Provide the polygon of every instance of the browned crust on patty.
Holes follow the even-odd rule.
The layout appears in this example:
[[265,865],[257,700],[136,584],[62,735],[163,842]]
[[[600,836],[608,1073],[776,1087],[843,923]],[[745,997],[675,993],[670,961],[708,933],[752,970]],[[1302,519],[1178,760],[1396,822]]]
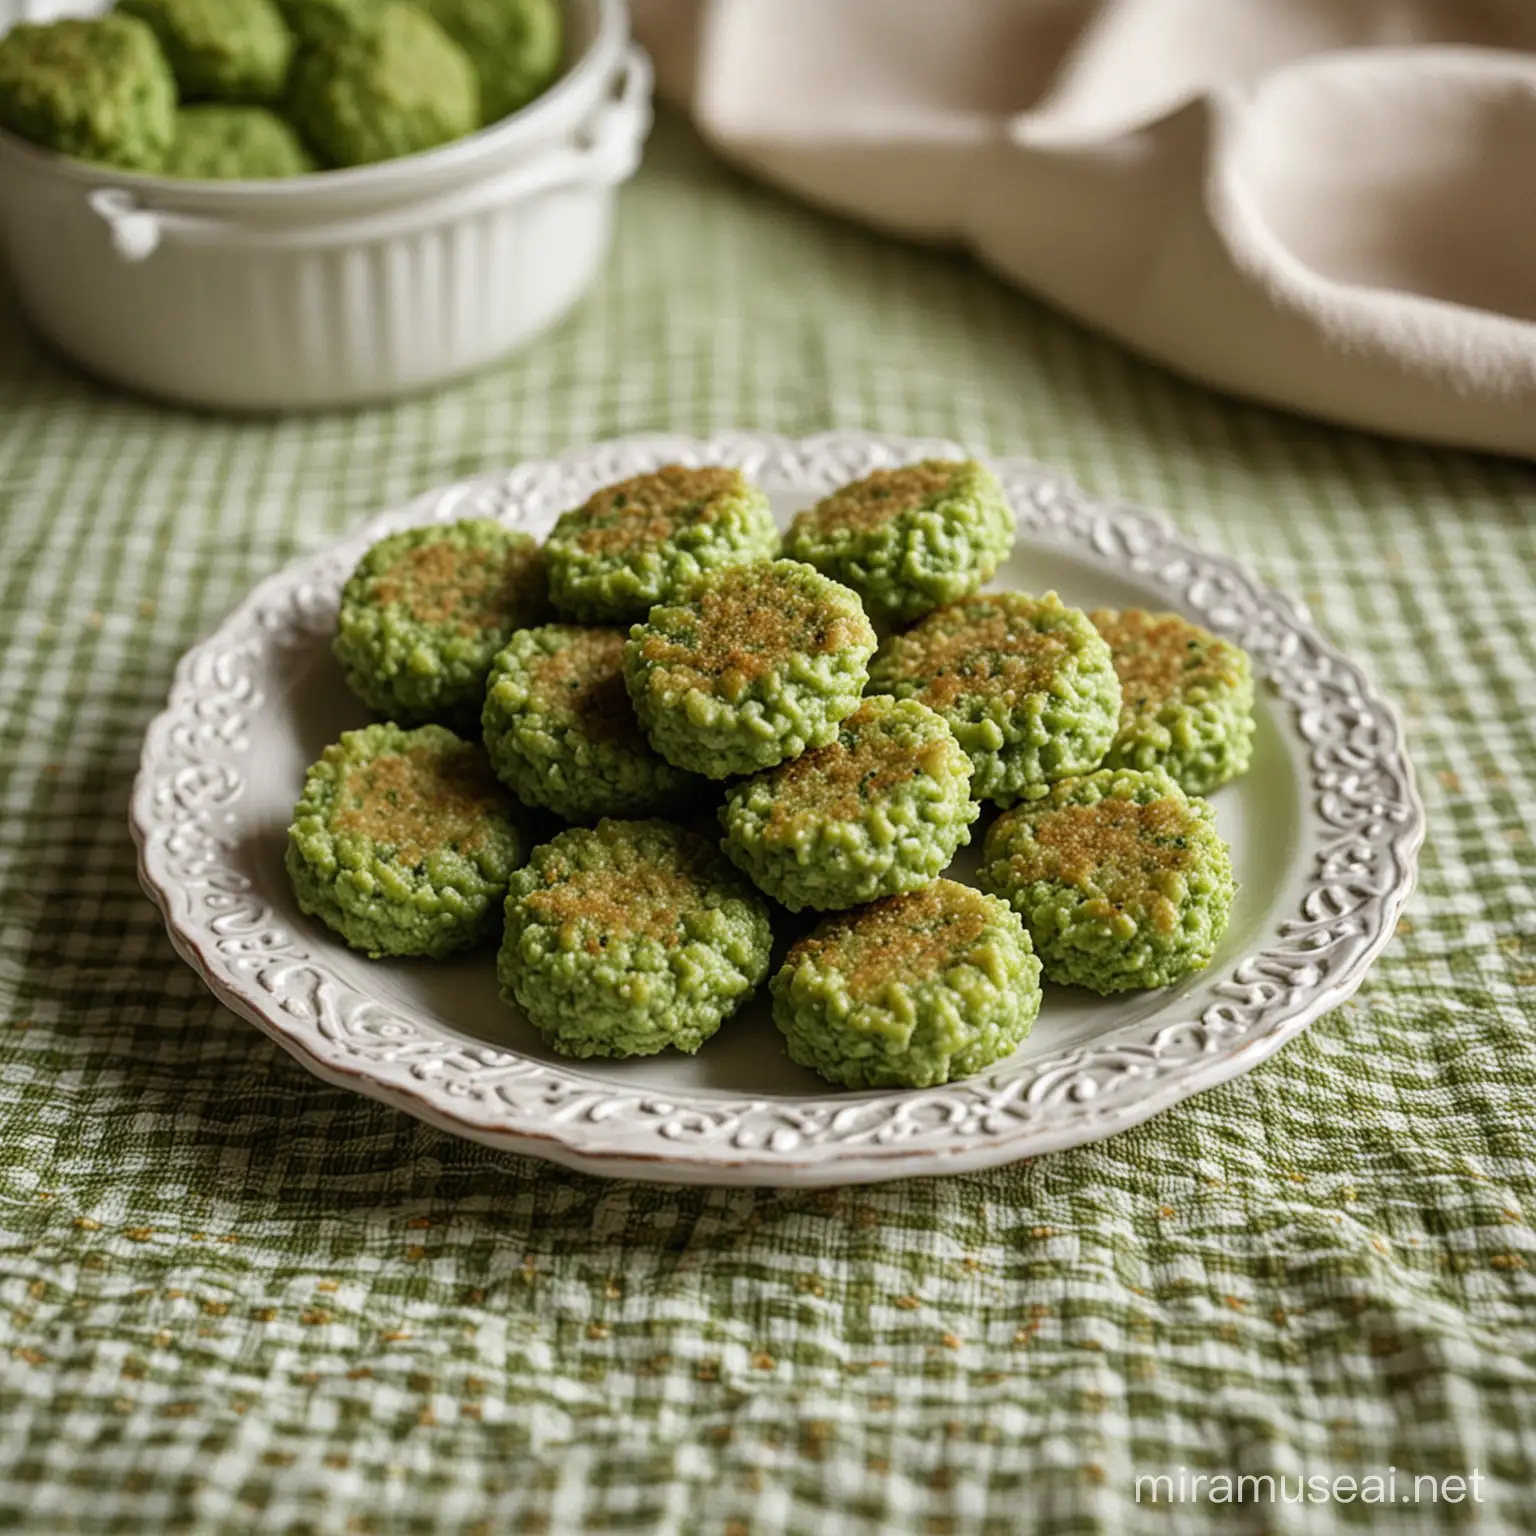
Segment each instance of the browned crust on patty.
[[797,514],[792,532],[802,532],[808,527],[822,533],[843,530],[859,532],[872,530],[904,512],[922,506],[952,486],[962,464],[944,461],[926,461],[893,469],[879,470],[838,490],[811,509]]
[[1192,827],[1188,804],[1171,796],[1142,804],[1110,797],[1091,805],[1065,805],[1030,815],[1034,846],[1010,855],[1009,864],[1020,880],[1054,879],[1096,894],[1088,912],[1101,918],[1144,903],[1157,929],[1170,934],[1177,920],[1177,906],[1158,888],[1159,877],[1182,873],[1192,864],[1186,838]]
[[501,791],[476,751],[468,748],[447,754],[422,745],[348,766],[339,788],[342,807],[332,818],[336,831],[365,836],[377,845],[393,847],[395,858],[409,864],[418,863],[438,849],[454,845],[463,853],[473,853],[482,845],[486,817],[502,808]]
[[574,717],[582,734],[590,741],[601,742],[626,737],[641,737],[640,728],[627,692],[622,671],[625,637],[621,631],[597,628],[571,629],[562,632],[562,645],[551,654],[541,656],[528,667],[528,689],[540,708],[553,715],[568,714]]
[[375,578],[374,598],[385,606],[402,606],[414,622],[441,627],[451,622],[460,634],[470,635],[501,626],[517,607],[532,577],[532,569],[539,557],[536,545],[519,541],[497,558],[480,549],[459,547],[443,541],[431,541],[410,547]]
[[1042,633],[1035,626],[1035,601],[1013,594],[981,595],[937,610],[898,640],[891,655],[896,672],[904,679],[921,685],[916,698],[940,711],[950,708],[962,697],[979,692],[1011,702],[1049,686],[1051,678],[1072,651],[1072,636],[1060,632]]
[[830,919],[791,949],[787,961],[791,967],[809,960],[836,970],[843,978],[849,997],[858,1002],[875,1000],[890,981],[921,982],[966,959],[970,951],[995,919],[981,893],[943,878],[919,890],[884,898]]
[[1111,648],[1114,665],[1122,687],[1126,713],[1159,706],[1187,686],[1205,684],[1236,684],[1239,678],[1238,649],[1178,615],[1137,610],[1100,610],[1090,612],[1090,619]]
[[672,948],[681,938],[680,912],[699,899],[702,887],[687,872],[665,865],[648,865],[639,869],[551,867],[544,872],[545,888],[524,898],[525,905],[543,922],[561,927],[563,942],[574,941],[577,931],[584,931],[582,946],[588,953],[598,953],[611,938],[647,937]]
[[599,489],[579,510],[578,515],[590,524],[575,535],[575,543],[586,554],[616,554],[664,542],[687,523],[711,523],[715,515],[714,503],[722,497],[744,494],[747,485],[739,470],[716,467],[693,468],[675,464]]
[[[872,700],[866,700],[841,724],[838,741],[805,753],[771,771],[773,808],[765,827],[770,838],[786,837],[801,818],[811,816],[819,820],[856,820],[866,809],[863,795],[878,796],[923,773],[937,774],[951,757],[957,764],[966,760],[958,744],[939,735],[916,750],[891,738],[880,726],[885,716]],[[844,746],[843,737],[854,736],[853,747]]]
[[782,572],[773,562],[754,562],[723,568],[689,600],[698,617],[688,643],[651,630],[640,642],[640,656],[649,667],[666,670],[679,685],[718,695],[733,702],[743,696],[753,683],[780,670],[794,654],[824,655],[872,642],[872,632],[862,614],[845,610],[808,591],[798,575]]

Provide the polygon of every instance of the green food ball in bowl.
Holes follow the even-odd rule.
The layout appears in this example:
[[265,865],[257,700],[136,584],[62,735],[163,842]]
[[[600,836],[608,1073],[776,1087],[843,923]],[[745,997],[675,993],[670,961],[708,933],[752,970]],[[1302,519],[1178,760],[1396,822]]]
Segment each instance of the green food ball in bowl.
[[118,0],[117,11],[140,19],[153,30],[171,66],[183,100],[206,99],[229,102],[269,103],[281,98],[294,52],[294,38],[274,0]]
[[0,127],[57,153],[133,171],[157,171],[175,136],[176,89],[171,70],[151,28],[130,15],[112,14],[94,20],[68,19],[46,25],[18,24],[0,39]]
[[377,24],[388,4],[388,0],[277,0],[287,24],[296,37],[299,48],[305,50],[336,43],[351,35],[369,30]]
[[522,108],[541,93],[559,72],[562,47],[562,23],[558,0],[423,0],[424,7],[469,56],[479,76],[483,122],[490,124]]
[[480,125],[479,87],[475,70],[461,48],[428,15],[408,4],[387,5],[374,24],[352,32],[339,28],[329,40],[301,52],[292,76],[288,113],[305,138],[327,163],[336,168],[363,166],[428,150],[474,132]]
[[256,106],[205,104],[180,109],[176,118],[176,135],[162,168],[164,174],[175,178],[205,180],[255,180],[285,178],[317,170],[316,162],[291,126],[267,108]]

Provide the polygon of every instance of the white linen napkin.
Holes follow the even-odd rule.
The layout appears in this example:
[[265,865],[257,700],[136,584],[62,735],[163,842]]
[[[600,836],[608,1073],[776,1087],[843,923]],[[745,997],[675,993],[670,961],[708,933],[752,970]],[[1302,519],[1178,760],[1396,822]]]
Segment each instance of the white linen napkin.
[[635,0],[637,30],[656,58],[663,88],[690,108],[705,135],[725,154],[809,199],[902,235],[966,244],[997,271],[1151,357],[1218,388],[1335,421],[1410,437],[1536,457],[1536,7],[1519,0]]

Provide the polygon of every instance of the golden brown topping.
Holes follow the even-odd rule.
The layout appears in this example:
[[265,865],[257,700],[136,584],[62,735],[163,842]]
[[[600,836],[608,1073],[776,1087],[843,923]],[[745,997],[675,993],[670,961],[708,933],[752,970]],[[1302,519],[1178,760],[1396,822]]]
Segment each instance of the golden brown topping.
[[468,635],[505,625],[528,596],[538,556],[537,546],[520,541],[498,554],[434,540],[408,549],[377,579],[376,598],[385,605],[403,604],[413,621],[438,626],[454,620],[457,633]]
[[501,794],[486,765],[472,748],[445,755],[423,745],[349,766],[338,790],[341,809],[334,818],[337,831],[365,836],[378,845],[394,848],[394,859],[405,864],[418,864],[434,850],[452,846],[473,854],[483,843],[486,816],[502,808]]
[[932,776],[938,776],[946,766],[959,766],[963,761],[966,766],[964,771],[969,772],[969,762],[958,743],[944,737],[936,737],[917,748],[914,755],[917,766],[925,773]]
[[1145,908],[1160,931],[1171,933],[1178,913],[1165,888],[1189,866],[1189,808],[1171,796],[1142,805],[1123,799],[1105,799],[1091,806],[1067,805],[1040,814],[1034,824],[1034,847],[1013,857],[1014,869],[1024,879],[1056,878],[1096,896],[1088,909],[1093,916],[1107,917],[1128,907]]
[[670,865],[647,864],[637,868],[572,868],[553,861],[544,874],[545,888],[526,897],[526,904],[542,922],[558,925],[567,943],[580,931],[583,948],[590,953],[599,953],[612,938],[646,937],[671,947],[681,940],[680,912],[700,898],[700,886],[688,873]]
[[772,770],[773,806],[765,831],[770,839],[791,837],[798,822],[808,816],[821,820],[855,820],[863,814],[867,797],[879,796],[923,773],[936,774],[964,757],[958,745],[939,736],[915,750],[881,729],[887,711],[868,699],[841,724],[839,739],[823,748],[814,749]]
[[895,469],[877,471],[860,480],[842,488],[810,509],[797,515],[791,533],[829,532],[837,530],[868,531],[901,513],[922,505],[951,486],[959,465],[941,461],[926,461]]
[[536,701],[549,713],[566,712],[573,713],[584,736],[595,742],[641,734],[621,673],[625,636],[617,630],[573,630],[557,652],[537,659],[529,669],[529,690]]
[[964,696],[981,691],[1009,702],[1045,688],[1072,648],[1069,635],[1042,632],[1033,625],[1031,608],[1020,609],[983,596],[941,608],[898,640],[893,656],[899,672],[904,678],[927,681],[917,698],[942,712]]
[[1136,610],[1096,610],[1089,617],[1110,646],[1124,697],[1124,716],[1145,708],[1155,709],[1188,684],[1238,680],[1238,650],[1177,615]]
[[716,499],[740,492],[743,484],[739,471],[717,467],[691,468],[676,464],[602,488],[585,503],[578,514],[589,523],[576,537],[576,543],[587,554],[614,554],[664,542],[685,524],[714,521]]
[[874,634],[863,614],[834,605],[809,592],[792,569],[784,571],[769,561],[724,567],[691,600],[698,619],[683,641],[652,631],[641,642],[641,656],[650,666],[669,669],[681,685],[715,693],[733,703],[744,695],[754,681],[778,671],[795,652],[822,655],[873,644]]
[[850,998],[856,1002],[874,1001],[892,980],[911,984],[935,977],[951,965],[963,962],[993,920],[983,896],[971,889],[942,878],[919,890],[883,899],[830,919],[791,949],[787,963],[794,965],[810,959],[835,969],[842,975]]

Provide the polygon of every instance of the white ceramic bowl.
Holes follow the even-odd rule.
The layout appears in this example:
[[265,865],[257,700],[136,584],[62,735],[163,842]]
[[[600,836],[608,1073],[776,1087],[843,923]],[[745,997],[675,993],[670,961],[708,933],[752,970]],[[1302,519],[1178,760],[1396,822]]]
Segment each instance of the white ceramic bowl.
[[133,388],[197,406],[245,410],[309,409],[377,400],[432,386],[501,358],[565,313],[590,285],[608,247],[615,189],[635,171],[650,122],[649,60],[630,41],[625,0],[565,0],[568,66],[551,90],[519,114],[441,149],[378,165],[272,182],[195,182],[117,172],[47,153],[0,131],[0,225],[20,300],[39,331],[84,367]]

